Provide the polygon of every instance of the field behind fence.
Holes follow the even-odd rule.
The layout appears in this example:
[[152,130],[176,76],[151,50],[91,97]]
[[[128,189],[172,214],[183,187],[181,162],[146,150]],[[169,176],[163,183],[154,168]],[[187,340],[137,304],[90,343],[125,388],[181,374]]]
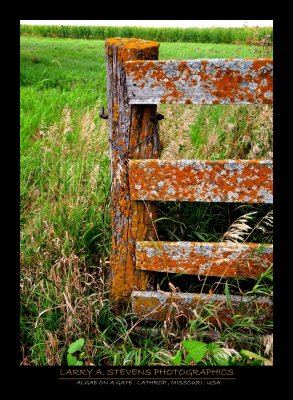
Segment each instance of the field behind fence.
[[250,45],[263,44],[267,45],[272,44],[273,38],[273,29],[270,27],[252,27],[230,28],[215,27],[211,28],[155,28],[133,27],[94,26],[66,26],[26,25],[20,25],[20,34],[25,35],[67,38],[90,39],[105,39],[111,37],[134,37],[149,40],[153,40],[161,42],[183,42],[206,43],[228,43],[236,44],[238,43]]

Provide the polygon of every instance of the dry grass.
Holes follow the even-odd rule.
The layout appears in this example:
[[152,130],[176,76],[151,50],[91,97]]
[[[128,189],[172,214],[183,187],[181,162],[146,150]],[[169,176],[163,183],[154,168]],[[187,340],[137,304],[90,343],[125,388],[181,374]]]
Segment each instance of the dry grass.
[[240,242],[244,242],[252,229],[252,227],[248,224],[249,220],[251,220],[253,215],[257,213],[254,211],[249,213],[244,214],[238,218],[231,225],[227,231],[223,234],[222,241],[234,242],[236,243]]
[[[108,183],[103,181],[103,174],[107,174],[108,165],[101,164],[108,158],[108,146],[105,123],[101,126],[96,122],[97,108],[88,111],[78,118],[74,118],[69,107],[65,107],[61,115],[60,121],[49,127],[43,126],[38,135],[42,136],[36,158],[31,162],[39,164],[39,174],[32,185],[28,184],[26,200],[28,206],[24,208],[21,236],[21,274],[20,278],[21,296],[21,307],[23,319],[21,354],[22,358],[21,365],[61,365],[66,349],[71,342],[81,335],[91,336],[97,329],[96,323],[98,310],[107,295],[107,268],[106,264],[110,245],[106,244],[110,234],[103,234],[103,229],[108,230],[109,217],[103,221],[101,216],[106,215],[108,204]],[[90,248],[92,248],[93,256],[88,258]],[[86,340],[86,347],[90,346],[92,341]],[[88,354],[93,354],[93,349],[88,349]],[[98,239],[104,235],[104,241]],[[93,236],[98,236],[95,242]]]
[[[35,313],[27,320],[32,338],[37,336],[39,345],[44,349],[44,360],[39,360],[32,348],[30,354],[26,354],[28,350],[23,345],[23,358],[21,362],[24,365],[61,365],[65,350],[78,336],[90,336],[95,330],[98,334],[96,323],[98,310],[106,295],[107,291],[104,274],[101,268],[96,268],[92,274],[74,253],[67,257],[61,257],[48,268],[44,268],[43,262],[39,262],[36,266],[22,267],[21,280],[21,305],[23,311],[32,312],[31,307],[33,306]],[[87,341],[87,347],[91,343]],[[91,350],[86,354],[92,354]]]
[[161,155],[161,159],[165,159],[174,160],[182,158],[191,159],[222,159],[226,158],[251,159],[272,159],[273,155],[273,144],[272,140],[273,132],[273,110],[272,106],[241,106],[237,105],[209,106],[204,105],[200,106],[195,105],[191,106],[172,105],[170,106],[160,106],[159,110],[165,117],[160,124],[160,134],[163,145],[163,149]]
[[[38,133],[41,138],[37,161],[39,165],[40,174],[33,185],[28,184],[23,226],[21,234],[21,305],[23,320],[21,346],[21,365],[63,365],[68,345],[80,337],[86,337],[85,365],[93,364],[102,348],[114,356],[102,356],[102,362],[114,364],[124,357],[127,363],[138,362],[140,356],[134,352],[130,360],[122,353],[126,350],[121,349],[117,352],[113,346],[124,338],[124,346],[130,341],[133,328],[129,331],[126,321],[114,319],[110,322],[122,327],[113,343],[105,338],[105,328],[101,327],[99,322],[104,309],[108,291],[108,261],[110,238],[108,201],[109,191],[109,181],[104,180],[109,171],[103,162],[108,156],[107,121],[96,122],[97,107],[76,118],[69,107],[65,107],[61,115],[60,121],[49,127],[42,126]],[[206,109],[193,106],[165,106],[160,110],[166,117],[160,124],[161,138],[164,144],[161,157],[167,159],[194,158],[200,154],[204,157],[209,151],[217,152],[219,127],[226,129],[227,148],[235,132],[235,126],[227,122],[227,115],[225,111],[220,118],[218,127],[205,113],[202,126],[207,142],[197,148],[193,146],[190,132],[194,123]],[[167,319],[160,333],[167,346],[175,350],[178,341],[184,339],[187,334],[187,319],[183,311],[174,305],[174,316]],[[262,140],[262,146],[267,150],[271,144],[264,136],[270,122],[270,108],[257,109],[258,122],[257,129],[249,137],[249,142],[256,138],[254,146]],[[159,353],[161,365],[168,365],[167,359],[173,354],[168,351]],[[99,237],[92,248],[92,257],[87,256],[89,243],[95,236]],[[258,222],[260,228],[273,221],[268,218]],[[250,115],[245,115],[247,123],[250,127]],[[107,217],[97,223],[97,218],[102,215]],[[231,228],[240,228],[234,224]],[[237,113],[237,108],[230,113]],[[245,233],[252,232],[247,228]],[[231,151],[235,151],[235,144]]]
[[264,354],[269,357],[270,360],[273,364],[273,334],[269,334],[271,335],[266,335],[262,337],[262,342],[265,348],[264,350]]
[[160,157],[161,159],[174,160],[184,158],[192,158],[195,150],[192,145],[190,133],[190,128],[196,117],[199,111],[199,107],[193,106],[170,105],[170,106],[158,106],[158,112],[164,114],[164,119],[160,123],[160,138],[163,146]]

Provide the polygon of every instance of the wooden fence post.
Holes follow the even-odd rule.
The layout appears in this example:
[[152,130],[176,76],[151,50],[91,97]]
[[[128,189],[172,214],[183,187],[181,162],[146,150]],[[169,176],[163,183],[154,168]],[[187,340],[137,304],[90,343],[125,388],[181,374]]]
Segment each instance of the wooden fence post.
[[111,208],[112,224],[111,284],[110,293],[110,298],[116,302],[116,308],[128,302],[132,291],[146,289],[148,277],[146,271],[135,271],[135,246],[137,241],[156,239],[153,221],[156,217],[156,203],[130,200],[130,191],[128,179],[128,159],[142,159],[159,158],[159,141],[158,132],[154,123],[157,107],[156,105],[130,105],[128,101],[124,61],[137,60],[157,60],[159,43],[151,41],[123,38],[106,39],[107,83],[109,135],[111,163],[111,174],[112,184],[111,188],[112,204]]

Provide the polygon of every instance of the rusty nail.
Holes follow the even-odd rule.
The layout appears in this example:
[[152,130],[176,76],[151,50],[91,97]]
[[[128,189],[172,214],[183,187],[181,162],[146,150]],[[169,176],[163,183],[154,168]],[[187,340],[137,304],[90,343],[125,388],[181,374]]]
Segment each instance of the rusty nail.
[[100,109],[99,117],[103,119],[108,119],[108,115],[104,113],[104,109],[103,105]]

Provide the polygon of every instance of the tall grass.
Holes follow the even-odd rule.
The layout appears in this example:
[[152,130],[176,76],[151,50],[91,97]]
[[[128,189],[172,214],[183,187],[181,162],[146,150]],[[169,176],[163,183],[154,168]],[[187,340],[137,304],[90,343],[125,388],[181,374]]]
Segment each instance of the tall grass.
[[[227,159],[231,158],[244,159],[272,159],[273,155],[272,151],[273,139],[273,107],[268,105],[262,106],[250,105],[246,106],[238,105],[234,105],[166,106],[160,105],[159,110],[165,117],[160,123],[163,146],[161,154],[161,159],[178,159],[182,158],[199,159]],[[180,136],[177,135],[180,130]]]
[[[261,337],[270,334],[270,326],[258,322],[256,316],[236,321],[232,327],[222,327],[222,331],[205,320],[195,318],[182,327],[171,321],[167,324],[150,324],[142,327],[129,308],[119,316],[113,314],[112,306],[108,299],[110,267],[109,260],[111,238],[110,217],[110,168],[106,121],[98,119],[99,106],[106,104],[106,91],[104,41],[95,41],[21,37],[21,216],[21,304],[21,332],[20,355],[22,365],[61,365],[66,363],[66,354],[69,344],[81,337],[85,338],[85,365],[170,365],[183,337],[194,337],[204,331],[207,337],[214,331],[216,339],[226,348],[243,345],[248,350],[264,352],[266,347]],[[271,156],[272,107],[256,107],[247,112],[242,107],[222,108],[216,106],[213,112],[207,107],[165,106],[159,111],[166,115],[160,126],[163,145],[162,158],[219,157],[226,156],[251,158],[254,145],[259,147],[256,158]],[[160,204],[159,236],[163,240],[193,240],[206,241],[219,240],[233,222],[243,213],[258,211],[250,225],[255,226],[271,209],[266,206],[240,207],[219,204],[195,206],[191,203]],[[255,48],[248,46],[162,43],[160,49],[160,59],[192,59],[196,53],[203,57],[229,57],[237,53],[241,57],[253,56]],[[272,292],[271,273],[256,281],[228,280],[230,292],[249,291],[255,296]],[[269,228],[264,232],[255,228],[251,240],[270,243],[272,236]],[[202,282],[195,280],[186,288],[182,282],[181,290],[201,290]],[[167,282],[163,275],[158,282],[163,289]],[[214,284],[211,280],[207,285],[207,291]],[[171,278],[175,285],[180,282]],[[223,290],[225,282],[218,289]]]
[[231,28],[214,27],[212,28],[148,28],[134,26],[130,27],[96,26],[60,26],[30,25],[20,24],[20,34],[23,35],[66,38],[89,39],[105,39],[111,37],[135,37],[148,40],[154,40],[162,42],[177,42],[222,43],[234,43],[251,44],[272,43],[273,37],[273,29],[270,27],[253,27]]

